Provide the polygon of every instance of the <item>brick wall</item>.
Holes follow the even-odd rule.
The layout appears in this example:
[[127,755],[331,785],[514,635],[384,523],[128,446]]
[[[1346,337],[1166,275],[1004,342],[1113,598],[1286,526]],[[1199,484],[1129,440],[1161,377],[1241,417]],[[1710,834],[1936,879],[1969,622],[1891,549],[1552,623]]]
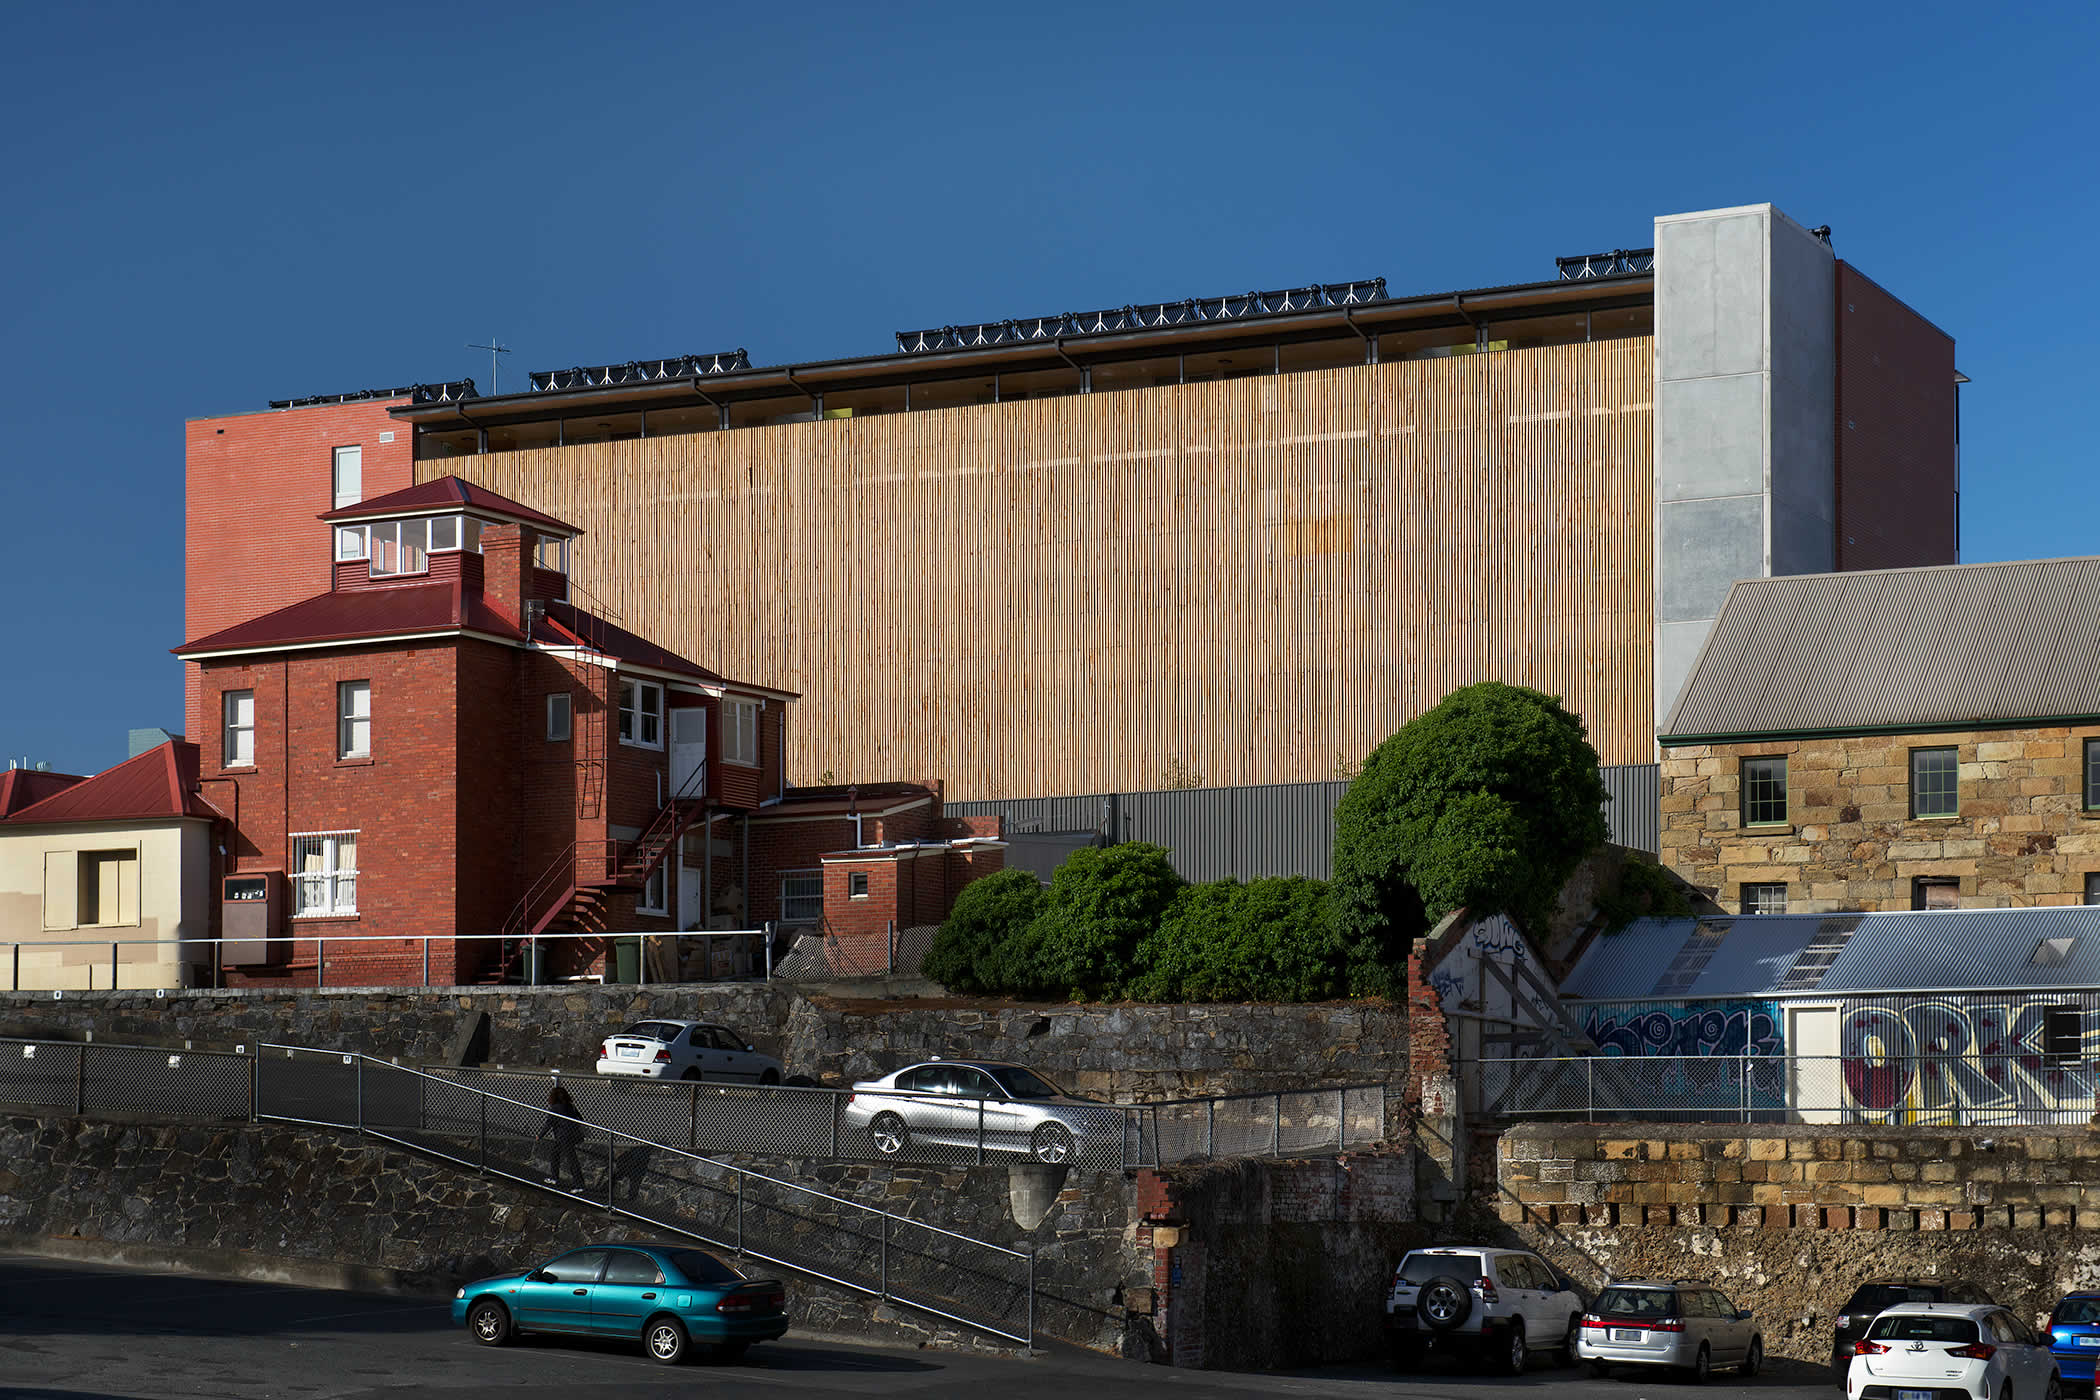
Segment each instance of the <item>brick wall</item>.
[[1854,570],[1957,563],[1959,464],[1955,341],[1846,262],[1837,263],[1838,372],[1837,387],[1837,569]]
[[[333,450],[339,446],[362,446],[363,496],[369,498],[412,485],[412,431],[388,418],[385,402],[365,402],[190,420],[185,426],[185,639],[194,639],[326,591],[331,586],[331,528],[315,517],[332,509]],[[209,732],[216,719],[199,709],[198,670],[186,666],[185,723],[192,739]]]
[[[1911,909],[1914,879],[1953,879],[1962,908],[2080,904],[2087,873],[2100,871],[2100,814],[2083,811],[2084,740],[2100,737],[2100,726],[2086,725],[1894,736],[1681,746],[1663,751],[1661,859],[1730,913],[1739,909],[1744,883],[1785,884],[1788,912],[1876,912]],[[1959,761],[1957,817],[1911,819],[1910,765],[1912,748],[1954,747]],[[1788,823],[1743,829],[1740,774],[1743,758],[1770,755],[1787,756]]]

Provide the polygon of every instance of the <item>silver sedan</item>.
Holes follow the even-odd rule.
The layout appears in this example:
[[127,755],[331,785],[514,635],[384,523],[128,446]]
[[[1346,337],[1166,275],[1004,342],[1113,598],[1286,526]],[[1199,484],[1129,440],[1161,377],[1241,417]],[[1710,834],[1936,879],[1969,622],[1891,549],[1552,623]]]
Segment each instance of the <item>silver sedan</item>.
[[916,1143],[1024,1154],[1052,1164],[1076,1161],[1091,1148],[1114,1155],[1119,1165],[1125,1116],[1112,1106],[1068,1095],[1047,1078],[1023,1066],[999,1062],[931,1061],[906,1067],[876,1080],[854,1083],[841,1120],[847,1128],[866,1129],[878,1154],[895,1157]]

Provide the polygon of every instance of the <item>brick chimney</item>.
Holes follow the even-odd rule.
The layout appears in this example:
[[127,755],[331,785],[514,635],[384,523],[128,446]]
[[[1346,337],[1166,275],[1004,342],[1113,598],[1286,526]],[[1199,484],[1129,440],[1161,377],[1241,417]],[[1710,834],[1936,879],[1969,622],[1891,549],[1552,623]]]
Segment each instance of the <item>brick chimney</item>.
[[530,534],[516,523],[497,523],[484,525],[481,535],[483,587],[484,600],[492,610],[507,621],[523,630],[523,605],[530,593],[532,567]]

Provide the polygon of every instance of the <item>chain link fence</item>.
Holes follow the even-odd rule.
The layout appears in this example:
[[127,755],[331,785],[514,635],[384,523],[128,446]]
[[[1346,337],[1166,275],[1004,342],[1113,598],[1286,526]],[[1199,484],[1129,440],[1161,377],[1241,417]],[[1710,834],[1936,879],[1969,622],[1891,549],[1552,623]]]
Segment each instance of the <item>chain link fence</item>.
[[777,956],[769,975],[775,980],[810,982],[889,976],[916,977],[938,931],[939,925],[923,925],[863,935],[843,935],[818,927],[802,929],[784,953]]
[[1470,1063],[1479,1105],[1489,1116],[1597,1121],[1890,1124],[2010,1127],[2087,1124],[2100,1106],[2100,1067],[2077,1055],[2031,1052],[2010,1054],[1802,1056],[1779,1055],[1617,1056],[1482,1059]]
[[155,1112],[219,1120],[249,1118],[252,1110],[252,1057],[235,1054],[82,1043],[0,1040],[0,1102],[28,1108],[55,1108],[74,1113],[107,1112]]

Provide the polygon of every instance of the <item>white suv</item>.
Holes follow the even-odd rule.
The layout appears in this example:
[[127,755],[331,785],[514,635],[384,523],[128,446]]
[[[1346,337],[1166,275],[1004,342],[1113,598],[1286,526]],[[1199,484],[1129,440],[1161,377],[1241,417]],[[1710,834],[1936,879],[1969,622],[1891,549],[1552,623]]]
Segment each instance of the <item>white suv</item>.
[[1386,1302],[1386,1329],[1396,1367],[1416,1366],[1429,1346],[1470,1351],[1507,1375],[1524,1373],[1531,1348],[1555,1349],[1572,1365],[1584,1303],[1569,1281],[1537,1255],[1527,1251],[1459,1245],[1412,1250],[1396,1268]]
[[2046,1338],[2039,1338],[2010,1312],[1989,1304],[1916,1303],[1896,1305],[1878,1314],[1855,1345],[1846,1380],[1847,1400],[1967,1400],[1971,1397],[1991,1397],[1995,1400],[2058,1400],[2063,1387]]

